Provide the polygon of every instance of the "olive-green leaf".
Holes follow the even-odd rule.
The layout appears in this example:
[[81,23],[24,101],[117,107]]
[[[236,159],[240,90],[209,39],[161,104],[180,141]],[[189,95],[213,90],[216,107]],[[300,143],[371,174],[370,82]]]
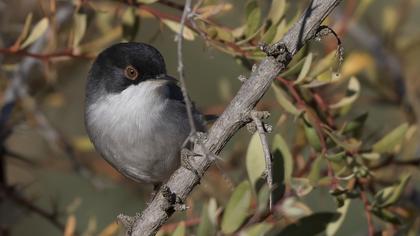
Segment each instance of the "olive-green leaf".
[[378,191],[378,192],[375,196],[375,200],[373,205],[377,207],[382,208],[390,206],[394,204],[398,201],[402,194],[411,176],[408,174],[402,176],[398,184],[393,186],[387,187]]
[[261,236],[266,234],[273,226],[273,225],[268,223],[262,222],[264,223],[258,223],[247,228],[240,232],[239,236]]
[[311,65],[312,61],[313,55],[312,53],[309,53],[307,57],[304,59],[304,63],[303,64],[302,69],[299,74],[298,77],[294,83],[295,84],[299,84],[303,82],[306,78],[310,70]]
[[320,151],[322,147],[321,148],[321,143],[318,135],[314,127],[311,126],[308,122],[304,121],[304,131],[306,138],[309,143],[316,151]]
[[301,70],[305,62],[306,58],[307,57],[304,57],[297,62],[290,68],[280,74],[281,77],[286,77],[294,75],[297,75]]
[[270,191],[267,184],[264,184],[260,189],[258,193],[258,199],[257,212],[262,213],[267,209],[270,195]]
[[284,168],[284,182],[288,183],[292,177],[293,167],[293,158],[288,146],[286,142],[283,137],[279,134],[276,134],[274,137],[272,146],[273,152],[277,150],[279,150],[280,151],[282,155],[281,156]]
[[404,136],[409,127],[408,123],[404,123],[396,128],[372,146],[372,148],[373,152],[382,153],[392,152],[396,145],[400,144],[403,139]]
[[335,221],[340,215],[339,213],[327,212],[321,212],[319,213],[315,213],[306,217],[299,219],[296,223],[290,224],[280,232],[275,235],[280,236],[299,236],[306,235],[304,236],[317,235],[324,231],[329,223]]
[[331,68],[335,58],[335,51],[333,51],[331,52],[319,61],[314,66],[310,72],[308,76],[311,77],[315,77],[321,74],[330,68]]
[[277,24],[279,21],[284,15],[286,8],[286,1],[284,0],[273,0],[271,4],[270,10],[268,16],[268,17],[272,22],[273,25],[277,25]]
[[253,188],[255,188],[256,183],[263,173],[265,169],[265,160],[262,145],[257,131],[252,136],[250,142],[248,146],[246,157],[246,167],[249,178]]
[[256,1],[250,1],[246,6],[246,23],[245,34],[246,38],[248,38],[253,35],[258,29],[260,24],[261,18],[261,11]]
[[185,222],[181,222],[173,233],[172,236],[185,236],[185,230],[186,232],[185,226]]
[[304,196],[308,194],[313,190],[313,186],[311,184],[309,179],[303,178],[292,178],[291,181],[291,186],[292,188],[299,197],[300,197]]
[[229,234],[234,233],[242,224],[248,215],[248,212],[251,201],[251,187],[249,181],[244,181],[238,186],[237,186],[228,202],[225,211],[223,215],[221,227],[223,234]]
[[73,48],[79,47],[78,46],[86,31],[87,23],[87,18],[86,14],[80,14],[80,13],[74,15],[74,31],[73,44]]
[[210,219],[210,217],[208,209],[209,208],[208,205],[210,204],[205,204],[202,209],[200,220],[200,223],[197,230],[197,236],[210,236],[215,235],[215,227]]
[[22,44],[20,48],[24,48],[28,46],[34,42],[44,34],[48,28],[49,22],[47,17],[44,17],[36,24],[29,35]]
[[344,202],[343,206],[337,209],[337,212],[340,213],[340,217],[335,221],[332,222],[328,224],[326,231],[326,235],[329,236],[337,235],[336,234],[337,232],[343,223],[348,211],[350,204],[351,200],[350,199],[346,199]]
[[348,96],[345,97],[336,103],[329,106],[330,108],[335,109],[350,105],[350,104],[354,103],[359,96],[360,94],[360,84],[358,80],[355,77],[351,77],[348,85],[347,92]]
[[373,215],[374,214],[381,219],[387,222],[389,222],[395,224],[402,224],[402,222],[400,218],[394,213],[386,209],[382,208],[374,208],[372,211]]
[[[178,34],[179,33],[181,28],[181,24],[177,22],[165,19],[161,21],[169,28],[173,31]],[[194,33],[191,29],[186,26],[184,26],[183,31],[183,38],[184,38],[191,41],[195,39]]]
[[294,115],[299,115],[300,113],[299,111],[292,103],[287,97],[286,93],[278,86],[274,84],[271,86],[274,91],[275,96],[277,101],[282,107],[284,109],[288,112]]

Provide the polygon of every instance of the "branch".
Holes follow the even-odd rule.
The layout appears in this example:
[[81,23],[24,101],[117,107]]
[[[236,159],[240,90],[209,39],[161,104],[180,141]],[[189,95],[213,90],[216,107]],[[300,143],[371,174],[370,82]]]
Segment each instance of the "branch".
[[[208,133],[207,139],[203,141],[202,145],[195,145],[194,152],[202,155],[197,157],[191,161],[196,171],[196,173],[182,166],[174,173],[165,185],[179,200],[184,201],[191,191],[199,183],[200,178],[213,162],[211,158],[206,158],[203,148],[216,156],[221,152],[225,145],[236,132],[247,123],[251,121],[250,113],[258,102],[269,88],[272,82],[277,76],[287,65],[290,61],[292,56],[309,40],[313,37],[321,23],[334,8],[339,4],[340,0],[313,0],[300,19],[286,34],[282,41],[276,44],[284,44],[290,55],[283,61],[279,62],[272,56],[265,58],[256,68],[251,74],[250,78],[244,82],[237,94],[223,113],[210,129]],[[174,208],[173,203],[169,202],[164,195],[161,188],[153,200],[136,220],[132,228],[132,235],[153,235],[169,218],[174,212]]]

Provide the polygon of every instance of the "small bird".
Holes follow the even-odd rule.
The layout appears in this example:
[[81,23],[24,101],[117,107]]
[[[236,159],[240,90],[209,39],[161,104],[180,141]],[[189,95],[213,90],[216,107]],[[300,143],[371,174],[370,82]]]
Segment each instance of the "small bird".
[[[158,186],[166,180],[180,164],[180,148],[190,133],[190,128],[185,104],[181,89],[177,84],[177,80],[167,75],[164,59],[158,50],[152,46],[144,43],[129,42],[131,43],[118,43],[106,49],[99,54],[90,69],[87,80],[85,107],[85,123],[88,135],[97,150],[105,160],[125,176],[139,182],[152,184]],[[201,115],[193,106],[194,120],[200,130]]]

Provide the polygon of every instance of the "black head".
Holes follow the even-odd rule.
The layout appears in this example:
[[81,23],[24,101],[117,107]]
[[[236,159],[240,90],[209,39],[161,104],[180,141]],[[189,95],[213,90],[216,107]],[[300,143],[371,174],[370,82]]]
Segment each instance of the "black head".
[[87,88],[87,93],[88,97],[94,93],[104,90],[103,92],[112,93],[119,93],[131,85],[134,85],[150,79],[154,79],[162,75],[166,74],[165,62],[162,56],[158,50],[149,44],[129,42],[131,43],[118,43],[106,49],[99,54],[93,64],[89,73]]

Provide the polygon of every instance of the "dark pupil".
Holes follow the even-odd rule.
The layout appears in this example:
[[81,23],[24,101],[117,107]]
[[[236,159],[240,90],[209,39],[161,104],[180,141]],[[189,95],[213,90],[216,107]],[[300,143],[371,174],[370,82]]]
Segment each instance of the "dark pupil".
[[129,69],[129,73],[132,77],[133,76],[135,75],[135,71],[133,69]]

